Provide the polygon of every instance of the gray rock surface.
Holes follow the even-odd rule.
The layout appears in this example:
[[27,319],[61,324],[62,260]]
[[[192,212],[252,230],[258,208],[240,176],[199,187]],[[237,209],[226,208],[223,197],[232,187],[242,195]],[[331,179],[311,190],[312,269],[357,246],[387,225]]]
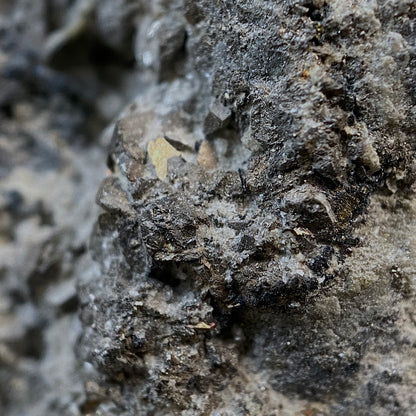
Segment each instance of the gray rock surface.
[[[411,0],[193,1],[80,1],[72,3],[60,0],[46,8],[31,6],[22,15],[23,0],[13,7],[0,4],[11,19],[4,21],[2,72],[5,85],[0,94],[4,132],[0,138],[2,268],[0,286],[5,289],[0,326],[0,371],[3,414],[175,415],[412,415],[416,413],[415,262],[416,245],[415,164],[416,100],[416,4]],[[13,33],[20,18],[40,21],[31,33]],[[122,103],[128,103],[98,142],[98,131],[114,117]],[[91,201],[97,188],[96,202],[104,209],[98,214]],[[102,166],[106,144],[108,172],[105,176]],[[33,38],[31,54],[21,50]],[[87,250],[89,231],[96,218]]]

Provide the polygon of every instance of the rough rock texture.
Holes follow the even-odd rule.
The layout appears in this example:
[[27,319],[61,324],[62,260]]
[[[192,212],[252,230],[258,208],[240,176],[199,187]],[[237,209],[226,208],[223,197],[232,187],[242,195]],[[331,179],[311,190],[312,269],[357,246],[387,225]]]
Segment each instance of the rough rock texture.
[[416,408],[412,393],[416,388],[414,321],[414,220],[413,185],[415,177],[415,5],[408,2],[344,1],[307,1],[301,2],[247,1],[234,2],[188,1],[180,8],[176,2],[145,17],[149,20],[148,43],[138,43],[136,54],[154,69],[153,82],[126,108],[114,129],[109,162],[113,174],[104,180],[96,201],[105,209],[96,226],[92,248],[101,270],[96,278],[81,285],[81,318],[84,324],[82,353],[107,377],[91,395],[96,414],[268,415],[273,414],[413,414]]
[[[100,78],[94,89],[78,88],[81,104],[94,102],[94,123],[80,123],[96,127],[113,115],[118,103],[132,97],[114,125],[107,161],[109,170],[97,193],[97,202],[103,209],[92,232],[89,254],[66,257],[80,225],[64,214],[70,233],[54,230],[59,241],[51,243],[58,254],[44,261],[50,250],[41,244],[37,269],[20,260],[36,277],[23,282],[32,296],[21,304],[41,312],[50,298],[63,307],[62,296],[44,290],[44,263],[61,264],[54,277],[72,288],[71,279],[78,280],[78,309],[82,326],[75,346],[78,382],[84,381],[83,389],[64,392],[68,401],[58,406],[52,400],[43,412],[100,415],[412,415],[416,413],[416,318],[415,314],[416,254],[415,155],[416,105],[416,4],[411,0],[195,1],[168,1],[76,1],[64,18],[58,12],[61,1],[48,8],[48,16],[56,16],[42,58],[52,70],[84,82]],[[101,174],[88,181],[90,153],[70,161],[72,168],[81,161],[80,174],[91,185]],[[16,395],[9,399],[10,414],[19,414]],[[10,287],[15,271],[7,265],[5,287]],[[54,361],[37,356],[36,371]],[[11,237],[14,245],[21,246],[28,232]],[[79,178],[72,186],[73,195],[83,190]],[[0,168],[9,167],[17,164],[8,155]],[[45,206],[61,207],[46,194]],[[136,70],[133,78],[125,71],[134,61]],[[59,371],[66,383],[74,376]],[[24,323],[23,312],[11,314]],[[25,366],[24,352],[15,359]],[[20,380],[29,380],[23,367]],[[121,99],[108,91],[120,90]],[[72,311],[66,318],[77,323]],[[6,368],[4,377],[17,372]],[[12,212],[5,201],[5,216]],[[37,400],[24,399],[23,407]],[[60,322],[55,312],[50,322]],[[79,61],[71,62],[74,50]],[[92,214],[83,224],[92,224]],[[51,349],[58,344],[49,338]],[[41,378],[51,383],[46,373]]]

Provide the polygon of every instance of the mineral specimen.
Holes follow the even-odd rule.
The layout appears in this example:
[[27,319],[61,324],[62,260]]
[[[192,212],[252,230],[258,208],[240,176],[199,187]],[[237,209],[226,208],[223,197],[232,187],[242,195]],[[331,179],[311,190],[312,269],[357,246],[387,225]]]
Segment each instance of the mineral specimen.
[[[12,5],[1,1],[0,62],[1,88],[0,183],[0,260],[0,413],[8,415],[234,415],[324,416],[367,415],[412,415],[416,413],[415,261],[416,245],[415,165],[416,97],[416,3],[411,0],[180,0],[147,2],[142,0],[51,0],[45,3],[22,0]],[[102,148],[107,147],[107,174],[98,163],[106,160]],[[102,211],[98,215],[92,201],[97,188],[96,200]],[[97,131],[110,124],[98,143]],[[88,243],[89,227],[96,222]]]
[[[352,414],[367,408],[371,414],[412,414],[416,403],[409,397],[415,386],[414,341],[411,328],[415,268],[412,263],[415,206],[413,200],[415,169],[415,6],[409,2],[343,1],[261,1],[217,2],[185,2],[182,16],[176,3],[161,10],[171,18],[154,16],[149,26],[156,49],[163,50],[167,38],[181,26],[186,30],[184,51],[173,44],[169,58],[178,64],[167,66],[162,54],[154,55],[154,80],[123,113],[115,128],[110,153],[111,178],[104,182],[98,201],[106,210],[97,223],[92,249],[101,267],[100,275],[81,286],[84,356],[106,375],[102,385],[112,389],[111,404],[98,404],[97,414],[129,414],[133,413],[185,415]],[[397,356],[410,357],[400,364]]]

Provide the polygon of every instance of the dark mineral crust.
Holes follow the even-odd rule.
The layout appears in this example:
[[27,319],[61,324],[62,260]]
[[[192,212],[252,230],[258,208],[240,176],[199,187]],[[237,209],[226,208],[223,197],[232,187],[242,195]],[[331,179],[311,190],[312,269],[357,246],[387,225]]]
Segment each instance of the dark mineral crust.
[[[274,416],[416,415],[416,237],[416,3],[410,0],[287,0],[182,0],[153,2],[120,0],[116,1],[81,1],[47,39],[45,61],[50,75],[75,91],[81,109],[94,103],[92,115],[102,123],[114,114],[93,101],[117,99],[106,90],[121,91],[117,100],[128,103],[99,142],[108,147],[107,172],[95,199],[103,209],[96,220],[87,252],[66,259],[72,278],[77,280],[78,311],[82,327],[76,330],[80,341],[73,341],[81,392],[65,394],[74,401],[59,408],[59,415],[145,415]],[[65,68],[74,49],[90,56],[87,67],[102,75],[92,94],[74,81],[80,79]],[[44,308],[44,279],[32,274],[27,283],[36,309]],[[78,54],[77,68],[85,68],[85,57]],[[0,169],[12,169],[9,156]],[[106,66],[119,65],[101,72],[103,58]],[[58,407],[49,406],[51,414],[58,414]],[[63,281],[64,270],[54,273]],[[89,216],[84,225],[92,223],[94,215]],[[119,84],[110,81],[116,72]],[[67,314],[76,321],[73,308]]]

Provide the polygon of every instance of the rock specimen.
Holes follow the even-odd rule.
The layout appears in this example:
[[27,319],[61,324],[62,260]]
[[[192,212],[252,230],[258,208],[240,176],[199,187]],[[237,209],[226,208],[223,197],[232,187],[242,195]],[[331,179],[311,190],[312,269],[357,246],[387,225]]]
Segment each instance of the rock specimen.
[[[139,0],[67,0],[0,2],[1,90],[0,197],[0,413],[8,416],[75,415],[287,416],[410,415],[416,414],[415,257],[416,252],[415,157],[416,105],[416,4],[410,0],[179,0],[150,2]],[[98,142],[94,138],[119,110],[121,102],[128,104]],[[103,178],[95,199],[102,210],[98,217],[91,198]],[[107,145],[107,177],[103,171]],[[88,243],[89,228],[96,222]]]
[[105,377],[92,390],[87,404],[94,414],[215,415],[281,415],[412,414],[416,408],[412,393],[415,388],[414,288],[415,218],[414,190],[415,170],[415,6],[412,2],[340,1],[263,1],[187,1],[153,8],[141,21],[148,32],[141,31],[136,53],[143,67],[153,67],[148,84],[125,110],[115,126],[108,161],[112,174],[103,182],[96,201],[106,210],[98,220],[91,247],[101,273],[81,283],[81,318],[84,325],[81,352]]

